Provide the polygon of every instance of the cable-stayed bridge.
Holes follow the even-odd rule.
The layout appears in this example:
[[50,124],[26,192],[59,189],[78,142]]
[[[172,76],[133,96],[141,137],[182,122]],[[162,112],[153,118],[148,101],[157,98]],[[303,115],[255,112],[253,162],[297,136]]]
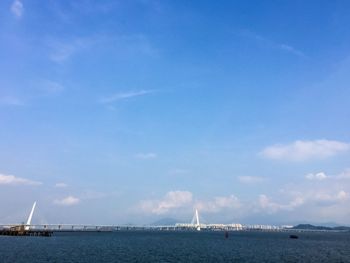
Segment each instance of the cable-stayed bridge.
[[138,231],[136,230],[157,231],[196,231],[205,230],[209,231],[222,230],[229,231],[252,230],[256,230],[279,231],[283,229],[283,227],[258,225],[248,226],[244,226],[240,224],[203,224],[198,211],[197,208],[190,223],[178,223],[174,225],[105,225],[83,224],[63,224],[59,223],[55,224],[31,224],[32,219],[36,205],[35,201],[28,218],[25,224],[0,224],[0,235],[20,235],[49,236],[54,232],[101,232],[124,231],[131,230]]

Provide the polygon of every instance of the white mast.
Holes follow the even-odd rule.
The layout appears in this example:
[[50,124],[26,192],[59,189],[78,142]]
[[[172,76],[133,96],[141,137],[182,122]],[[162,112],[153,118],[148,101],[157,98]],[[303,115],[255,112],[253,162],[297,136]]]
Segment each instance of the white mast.
[[27,221],[25,228],[25,230],[29,230],[32,218],[36,204],[36,202],[34,202],[33,206]]

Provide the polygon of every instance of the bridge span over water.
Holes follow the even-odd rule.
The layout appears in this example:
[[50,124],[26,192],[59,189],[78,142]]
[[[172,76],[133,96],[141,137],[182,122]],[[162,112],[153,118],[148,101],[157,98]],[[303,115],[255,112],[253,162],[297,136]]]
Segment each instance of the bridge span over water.
[[20,224],[0,224],[0,235],[31,235],[48,236],[55,232],[101,232],[124,231],[132,230],[136,231],[140,230],[147,231],[198,231],[202,230],[213,231],[230,231],[253,230],[278,231],[286,229],[282,227],[272,226],[256,225],[250,226],[238,224],[204,224],[200,222],[198,210],[196,209],[191,223],[180,223],[173,225],[105,225],[83,224],[65,224],[61,223],[51,224],[31,224],[32,218],[36,205],[36,201],[32,208],[26,223]]

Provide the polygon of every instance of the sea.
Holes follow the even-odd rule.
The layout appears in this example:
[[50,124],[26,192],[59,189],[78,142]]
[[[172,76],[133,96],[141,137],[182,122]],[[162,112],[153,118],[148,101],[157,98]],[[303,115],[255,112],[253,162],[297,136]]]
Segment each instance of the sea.
[[299,239],[291,239],[288,232],[229,232],[227,239],[224,232],[220,231],[207,232],[203,231],[177,231],[118,231],[114,232],[86,232],[56,233],[51,237],[22,237],[0,236],[0,263],[35,263],[54,262],[61,263],[70,262],[74,263],[127,262],[254,262],[350,262],[350,232],[312,232],[292,233],[298,235]]

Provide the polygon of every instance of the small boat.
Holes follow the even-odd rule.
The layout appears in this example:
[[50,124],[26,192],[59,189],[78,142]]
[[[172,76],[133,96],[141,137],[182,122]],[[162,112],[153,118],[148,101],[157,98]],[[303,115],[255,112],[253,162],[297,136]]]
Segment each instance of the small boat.
[[289,238],[294,239],[298,239],[298,236],[296,235],[290,235]]
[[229,235],[228,231],[225,231],[225,236],[224,234],[225,238],[226,240],[229,236]]

